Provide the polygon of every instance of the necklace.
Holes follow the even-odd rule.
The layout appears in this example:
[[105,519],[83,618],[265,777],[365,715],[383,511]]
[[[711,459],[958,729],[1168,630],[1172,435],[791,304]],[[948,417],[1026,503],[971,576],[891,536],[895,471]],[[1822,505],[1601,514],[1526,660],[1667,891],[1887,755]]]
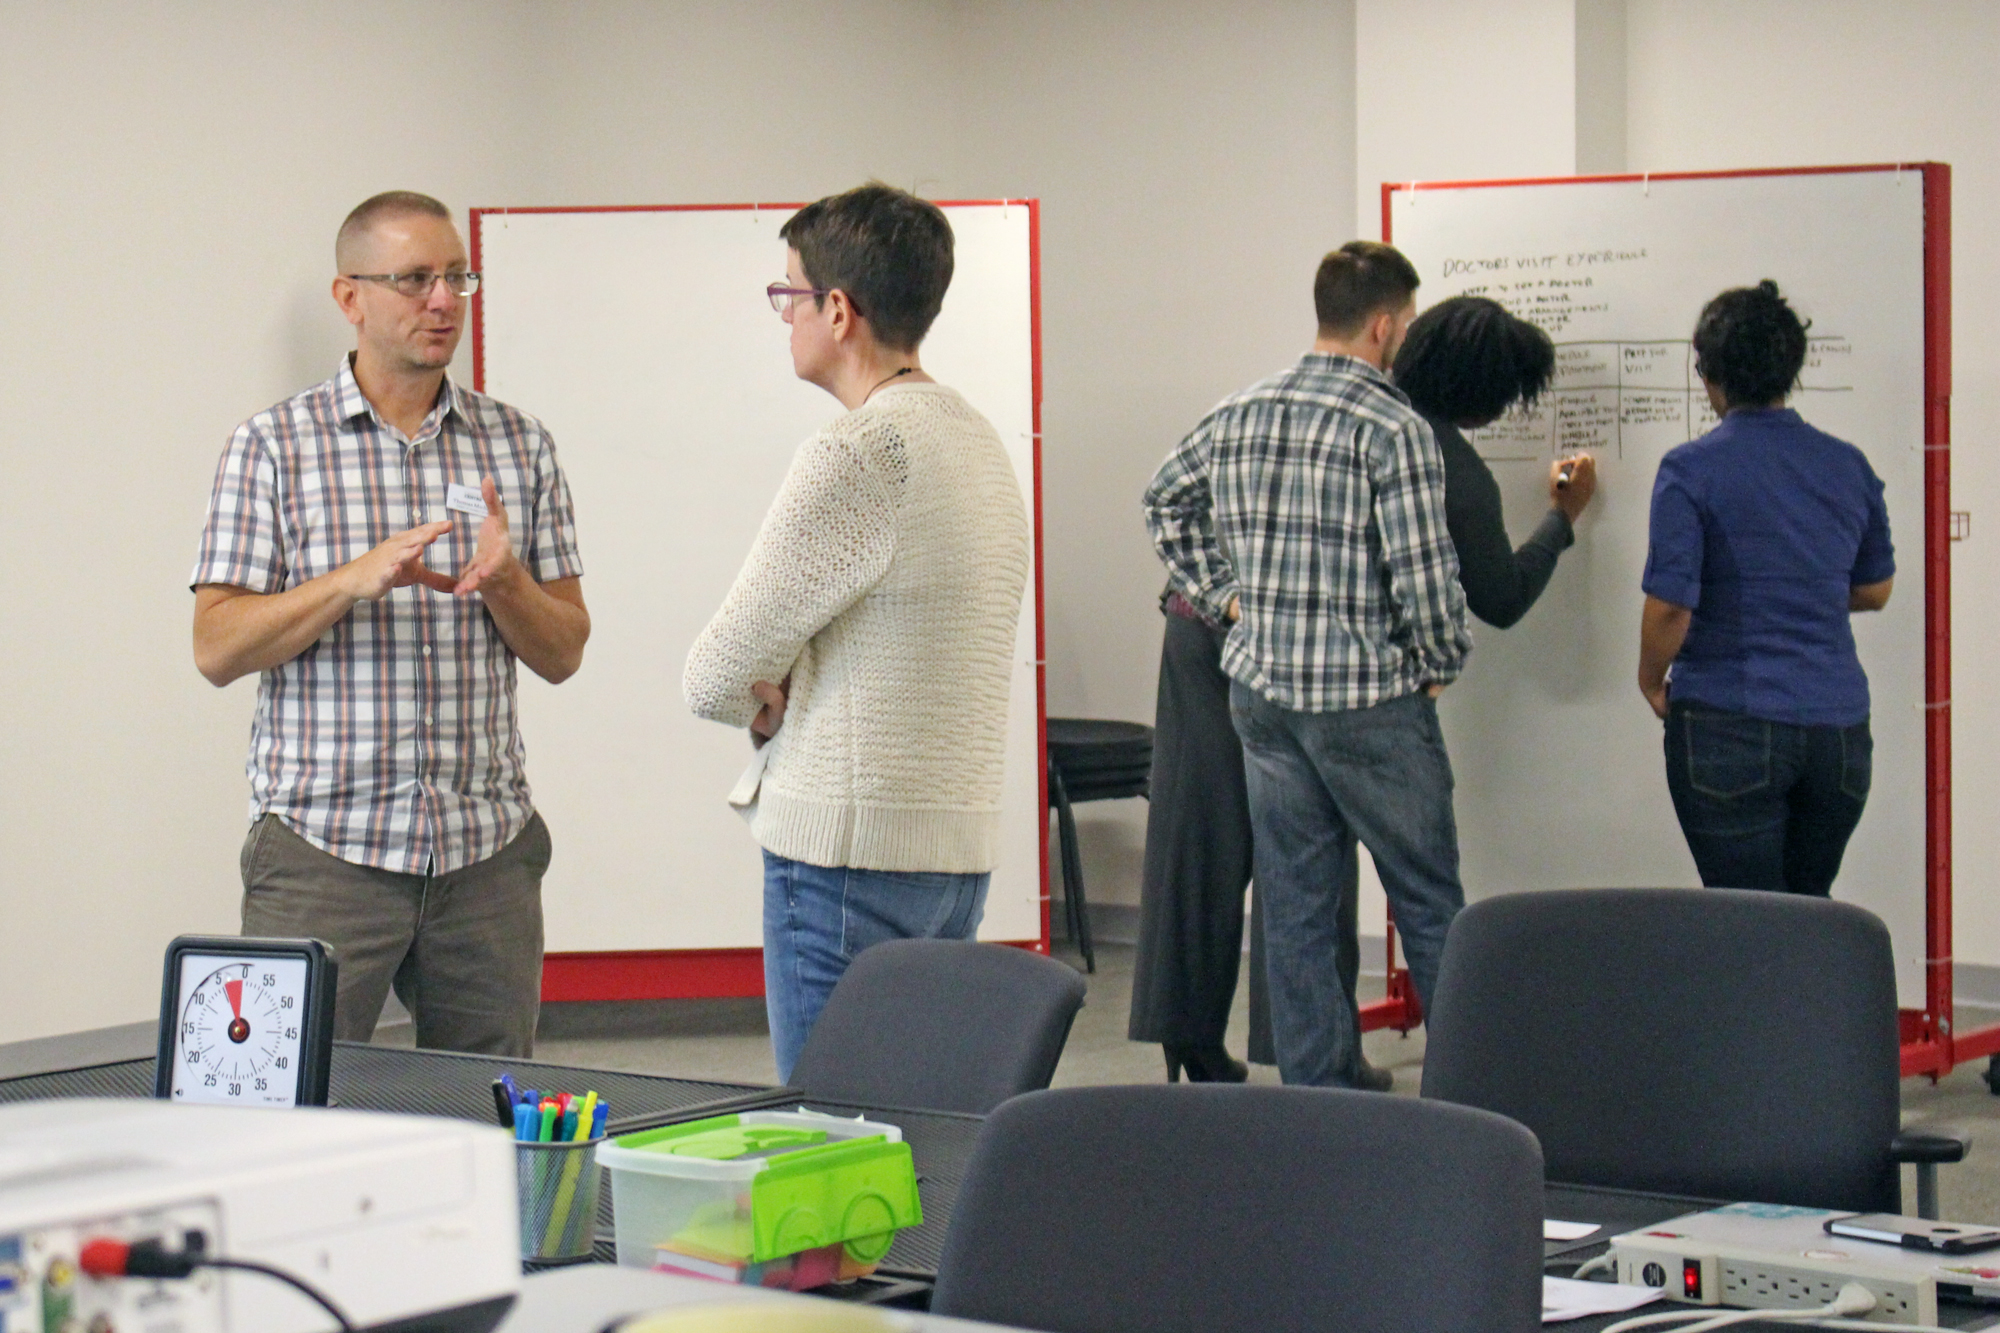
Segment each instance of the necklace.
[[906,375],[913,373],[918,369],[914,366],[906,366],[897,370],[872,386],[863,399],[864,404],[872,397],[873,393],[894,380]]

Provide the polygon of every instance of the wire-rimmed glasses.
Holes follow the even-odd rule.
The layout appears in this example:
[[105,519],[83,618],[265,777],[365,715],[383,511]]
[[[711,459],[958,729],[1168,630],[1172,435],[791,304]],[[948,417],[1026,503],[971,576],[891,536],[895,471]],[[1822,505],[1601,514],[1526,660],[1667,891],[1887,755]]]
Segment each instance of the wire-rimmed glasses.
[[408,299],[427,299],[438,281],[443,280],[452,294],[459,297],[468,297],[478,290],[481,280],[481,273],[462,270],[450,270],[443,272],[419,270],[407,273],[367,274],[344,274],[350,280],[374,282],[389,286]]

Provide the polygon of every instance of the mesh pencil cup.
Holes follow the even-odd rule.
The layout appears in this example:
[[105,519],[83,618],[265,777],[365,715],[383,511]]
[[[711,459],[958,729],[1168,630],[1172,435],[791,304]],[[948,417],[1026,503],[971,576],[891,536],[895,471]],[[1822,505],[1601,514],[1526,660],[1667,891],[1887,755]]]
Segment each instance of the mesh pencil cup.
[[601,1138],[568,1142],[516,1142],[521,1254],[524,1259],[551,1261],[588,1259],[593,1251],[603,1174],[596,1161],[596,1148],[605,1140]]

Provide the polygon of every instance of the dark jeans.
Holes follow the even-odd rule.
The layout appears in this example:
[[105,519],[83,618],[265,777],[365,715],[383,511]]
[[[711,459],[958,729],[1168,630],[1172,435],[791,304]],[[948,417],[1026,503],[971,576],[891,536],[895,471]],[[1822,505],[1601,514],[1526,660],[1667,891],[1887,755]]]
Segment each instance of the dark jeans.
[[[1245,888],[1253,878],[1253,835],[1241,744],[1230,718],[1230,679],[1219,666],[1225,632],[1177,615],[1166,614],[1161,654],[1141,895],[1141,919],[1127,1035],[1134,1041],[1196,1046],[1221,1045],[1235,996],[1243,950]],[[1251,886],[1248,971],[1249,1059],[1262,1064],[1276,1064],[1270,1021],[1260,894]],[[1351,993],[1359,971],[1356,895],[1343,896],[1336,958],[1344,984]]]
[[1369,847],[1386,890],[1419,999],[1429,1009],[1447,930],[1463,902],[1452,795],[1453,779],[1433,699],[1419,693],[1369,707],[1321,714],[1287,711],[1238,683],[1231,690],[1232,719],[1242,740],[1255,843],[1255,877],[1263,904],[1273,1033],[1281,1076],[1287,1084],[1345,1085],[1359,1056],[1358,1014],[1353,986],[1336,965],[1342,907],[1355,893],[1355,841]]
[[1850,727],[1804,726],[1773,722],[1692,703],[1674,703],[1669,707],[1664,744],[1668,785],[1680,823],[1704,886],[1771,890],[1827,896],[1864,807],[1871,780],[1872,738],[1867,721]]

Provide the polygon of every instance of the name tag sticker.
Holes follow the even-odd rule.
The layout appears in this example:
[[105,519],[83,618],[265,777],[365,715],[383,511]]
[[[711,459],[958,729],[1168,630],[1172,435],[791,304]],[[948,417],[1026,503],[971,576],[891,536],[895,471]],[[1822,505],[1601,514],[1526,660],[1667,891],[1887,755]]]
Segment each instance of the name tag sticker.
[[484,519],[489,515],[480,487],[451,483],[447,487],[446,509],[463,513],[479,519]]

